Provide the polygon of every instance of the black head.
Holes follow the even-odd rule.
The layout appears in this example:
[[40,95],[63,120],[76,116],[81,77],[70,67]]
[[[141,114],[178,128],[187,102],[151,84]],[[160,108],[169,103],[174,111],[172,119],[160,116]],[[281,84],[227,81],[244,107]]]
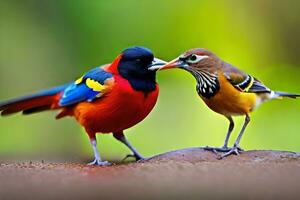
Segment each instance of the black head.
[[129,81],[132,87],[136,90],[147,92],[155,90],[156,86],[156,70],[152,70],[148,69],[154,64],[155,60],[153,53],[148,49],[144,47],[139,46],[135,46],[124,50],[118,66],[118,70],[120,75]]

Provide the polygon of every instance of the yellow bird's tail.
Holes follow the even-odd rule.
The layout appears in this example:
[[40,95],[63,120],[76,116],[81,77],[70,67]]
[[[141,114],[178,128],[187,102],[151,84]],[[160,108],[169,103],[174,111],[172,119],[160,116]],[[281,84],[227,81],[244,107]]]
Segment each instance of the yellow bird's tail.
[[300,97],[300,95],[298,94],[294,94],[283,92],[275,92],[275,96],[277,96],[277,98],[280,97],[278,98],[282,97],[295,98],[293,99]]

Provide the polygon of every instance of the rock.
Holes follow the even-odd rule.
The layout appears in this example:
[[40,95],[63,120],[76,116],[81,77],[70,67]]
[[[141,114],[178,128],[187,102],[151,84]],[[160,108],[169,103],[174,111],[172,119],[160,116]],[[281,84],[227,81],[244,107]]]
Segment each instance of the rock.
[[285,162],[300,161],[300,153],[285,151],[261,150],[256,150],[246,151],[242,152],[239,156],[233,155],[220,160],[218,158],[222,153],[215,154],[214,152],[207,151],[202,148],[189,148],[187,149],[177,150],[158,155],[153,157],[145,162],[167,162],[171,160],[177,162],[188,162],[192,163],[205,162],[216,162],[220,163],[235,162]]
[[238,156],[231,156],[218,161],[216,154],[206,151],[201,148],[190,148],[170,152],[155,156],[145,161],[140,162],[126,163],[103,167],[91,167],[83,164],[65,163],[52,163],[31,161],[16,163],[0,163],[0,199],[84,199],[300,199],[299,185],[300,181],[300,153],[280,151],[246,151]]

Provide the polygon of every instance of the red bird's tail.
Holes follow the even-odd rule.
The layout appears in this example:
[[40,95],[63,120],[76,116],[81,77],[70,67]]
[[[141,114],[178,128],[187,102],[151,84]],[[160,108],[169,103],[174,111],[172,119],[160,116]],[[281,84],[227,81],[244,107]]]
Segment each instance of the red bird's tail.
[[65,85],[50,89],[26,96],[13,99],[4,102],[0,102],[0,111],[2,116],[3,116],[19,112],[21,112],[24,114],[30,114],[38,112],[52,109],[56,107],[59,100],[60,94],[69,84]]

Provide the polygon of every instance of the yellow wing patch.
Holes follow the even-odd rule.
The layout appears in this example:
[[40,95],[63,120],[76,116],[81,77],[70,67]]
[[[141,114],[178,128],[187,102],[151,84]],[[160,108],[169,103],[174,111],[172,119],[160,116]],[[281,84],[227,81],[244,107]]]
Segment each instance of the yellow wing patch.
[[81,83],[82,83],[83,79],[83,76],[81,77],[75,81],[75,84],[78,85]]
[[244,92],[248,92],[249,90],[252,86],[254,82],[253,76],[252,78],[251,76],[251,80],[247,87],[244,89]]
[[100,92],[105,89],[105,86],[96,81],[89,78],[88,79],[87,77],[86,82],[87,87],[88,87],[93,90],[93,91]]

